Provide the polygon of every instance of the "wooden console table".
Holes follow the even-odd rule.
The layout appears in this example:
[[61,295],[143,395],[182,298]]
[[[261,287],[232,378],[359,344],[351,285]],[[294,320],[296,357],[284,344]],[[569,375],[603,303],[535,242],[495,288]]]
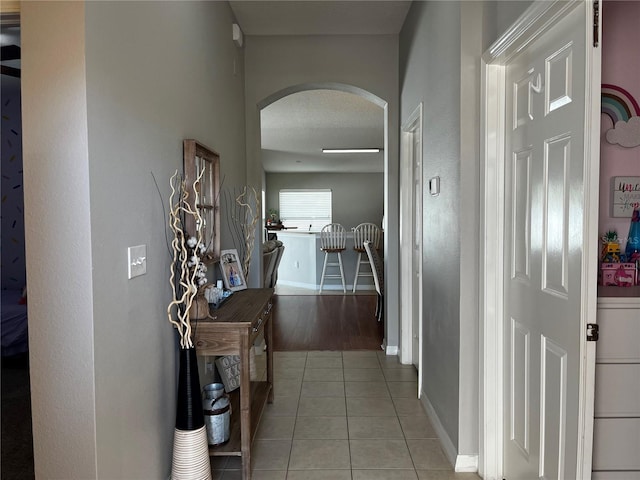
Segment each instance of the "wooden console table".
[[[272,321],[272,301],[273,289],[264,289],[249,289],[236,292],[218,309],[211,309],[210,314],[213,319],[199,320],[194,329],[194,337],[197,355],[210,356],[239,355],[241,360],[240,389],[231,393],[232,407],[230,438],[227,443],[209,449],[210,456],[242,456],[243,480],[251,479],[251,447],[265,403],[273,401]],[[263,332],[267,347],[266,353],[267,381],[250,382],[250,350],[255,340]]]

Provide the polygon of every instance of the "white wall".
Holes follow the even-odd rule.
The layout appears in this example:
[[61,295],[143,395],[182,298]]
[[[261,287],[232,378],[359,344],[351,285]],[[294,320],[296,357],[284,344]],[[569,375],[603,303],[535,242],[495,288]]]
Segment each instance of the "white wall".
[[36,478],[96,478],[97,472],[93,310],[92,259],[85,64],[84,7],[83,3],[47,3],[23,2],[21,15],[22,61],[23,154],[25,194],[25,230],[29,313],[30,372],[35,468]]
[[246,105],[247,159],[247,170],[250,181],[257,186],[261,185],[259,110],[268,100],[276,100],[277,94],[297,86],[326,88],[330,85],[342,84],[364,90],[388,103],[387,109],[389,136],[385,151],[389,158],[387,177],[386,211],[388,239],[385,243],[386,281],[386,344],[392,347],[397,346],[399,341],[398,306],[398,268],[399,261],[398,216],[399,207],[398,194],[399,171],[398,70],[398,37],[394,35],[365,36],[247,36],[245,57],[246,73],[245,101]]
[[[26,202],[28,206],[27,231],[27,272],[30,284],[30,317],[35,463],[38,478],[167,478],[170,471],[175,415],[177,342],[165,312],[170,296],[168,277],[170,259],[165,238],[169,175],[182,167],[182,139],[195,138],[221,154],[221,171],[227,187],[246,183],[243,87],[243,52],[234,46],[231,36],[232,14],[225,2],[54,2],[42,4],[23,3],[23,87]],[[127,281],[126,251],[129,245],[147,244],[147,275]],[[222,225],[223,247],[231,236]],[[156,189],[151,173],[156,177],[161,194]]]

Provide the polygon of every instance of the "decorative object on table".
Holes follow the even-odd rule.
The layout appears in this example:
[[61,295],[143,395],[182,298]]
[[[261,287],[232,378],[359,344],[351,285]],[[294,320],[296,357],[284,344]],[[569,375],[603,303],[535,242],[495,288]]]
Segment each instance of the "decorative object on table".
[[247,288],[245,279],[237,250],[233,249],[223,250],[220,257],[220,267],[222,272],[225,289],[233,291],[243,290]]
[[[186,218],[192,217],[191,225],[203,225],[200,210],[192,207],[188,200],[189,195],[184,180],[176,171],[170,181],[171,192],[170,201],[169,226],[173,236],[171,243],[172,260],[171,265],[170,282],[172,289],[172,299],[167,308],[169,322],[177,329],[180,341],[180,362],[178,383],[176,420],[174,434],[172,473],[172,480],[212,479],[199,380],[196,352],[192,338],[191,314],[200,288],[206,284],[206,267],[200,257],[207,252],[203,242],[203,232],[201,228],[196,228],[195,236],[189,236],[186,232]],[[195,206],[199,203],[199,183],[204,173],[202,169],[192,186]]]
[[640,207],[640,177],[612,177],[612,184],[611,216],[619,218],[628,218],[632,217],[634,209]]
[[272,208],[267,211],[269,215],[266,220],[267,225],[274,225],[281,224],[281,222],[279,219],[279,214],[278,210]]
[[230,437],[230,424],[231,408],[229,396],[225,392],[225,388],[223,384],[219,383],[207,384],[203,389],[203,404],[208,444],[211,446],[217,446],[226,443]]
[[[219,207],[220,191],[219,154],[193,139],[185,139],[183,143],[183,154],[185,185],[185,189],[188,196],[187,201],[193,211],[198,210],[198,218],[193,215],[187,215],[185,219],[185,227],[187,231],[194,232],[197,228],[202,234],[202,241],[205,248],[200,258],[207,263],[212,263],[218,260],[220,253],[220,211]],[[198,201],[194,200],[197,187]]]
[[236,389],[240,386],[240,355],[228,355],[219,357],[215,360],[216,366],[223,382],[226,392],[230,392]]
[[602,243],[601,262],[606,263],[615,263],[620,261],[620,254],[621,252],[617,231],[613,230],[609,230],[601,237]]
[[249,278],[249,273],[251,258],[255,242],[255,238],[257,227],[260,217],[260,202],[258,194],[255,188],[244,186],[241,191],[225,192],[224,198],[227,223],[231,232],[233,244],[238,252],[243,274],[245,278]]
[[209,305],[215,309],[220,308],[224,302],[230,298],[233,293],[231,290],[224,290],[223,288],[212,285],[208,285],[205,289],[205,297]]
[[190,320],[199,320],[204,319],[209,317],[209,303],[207,300],[205,293],[205,287],[200,287],[196,296],[193,301],[189,312],[189,316]]
[[602,84],[601,101],[601,112],[609,117],[612,121],[614,126],[606,132],[605,136],[608,143],[613,144],[619,144],[620,146],[630,148],[640,146],[640,106],[636,100],[630,93],[620,86],[609,84]]

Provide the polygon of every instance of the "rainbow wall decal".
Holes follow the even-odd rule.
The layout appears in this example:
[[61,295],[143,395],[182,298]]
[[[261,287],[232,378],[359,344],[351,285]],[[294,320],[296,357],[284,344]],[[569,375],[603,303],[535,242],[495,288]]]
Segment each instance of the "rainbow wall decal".
[[636,100],[624,89],[618,86],[610,84],[602,84],[601,97],[601,112],[610,117],[614,125],[619,121],[623,121],[627,122],[631,117],[640,116],[640,106]]
[[613,128],[607,130],[605,137],[607,142],[611,144],[616,144],[626,148],[631,148],[640,146],[640,107],[637,101],[623,88],[612,84],[602,84],[601,97],[601,112],[609,117],[613,123]]

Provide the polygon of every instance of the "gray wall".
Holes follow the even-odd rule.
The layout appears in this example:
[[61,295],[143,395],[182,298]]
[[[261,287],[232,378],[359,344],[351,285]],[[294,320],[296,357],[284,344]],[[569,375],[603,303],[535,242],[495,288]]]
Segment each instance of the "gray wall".
[[454,446],[458,445],[460,321],[460,73],[460,4],[456,2],[414,2],[410,10],[400,37],[401,68],[401,124],[422,101],[424,106],[423,157],[423,181],[426,186],[430,177],[440,176],[441,193],[437,198],[425,194],[423,204],[423,366],[423,390]]
[[[533,2],[533,0],[500,0],[496,2],[491,2],[495,8],[495,26],[496,28],[494,38],[490,40],[492,42],[498,38],[498,36],[505,32],[514,22]],[[487,48],[490,45],[486,45]]]
[[480,132],[480,55],[527,7],[531,2],[413,2],[400,36],[401,125],[422,101],[424,106],[423,135],[423,183],[435,176],[441,177],[441,194],[437,197],[423,196],[423,366],[423,391],[448,437],[445,441],[458,455],[476,455],[478,451],[478,432],[479,284],[479,230],[481,179],[479,138]]
[[[387,285],[398,285],[398,135],[401,105],[404,119],[421,100],[425,105],[425,179],[440,174],[443,192],[437,199],[425,198],[424,306],[425,389],[452,442],[464,453],[472,451],[473,439],[469,416],[478,419],[468,365],[478,342],[465,333],[475,297],[466,290],[474,269],[455,256],[478,238],[467,234],[473,190],[460,196],[455,192],[471,183],[465,140],[479,132],[468,125],[465,46],[471,42],[460,33],[468,20],[465,8],[454,2],[414,3],[401,37],[402,85],[398,78],[398,37],[246,37],[246,62],[231,40],[232,13],[224,2],[22,2],[23,137],[27,274],[29,283],[30,353],[35,468],[37,478],[166,478],[169,474],[175,405],[176,347],[174,334],[166,318],[169,258],[164,237],[165,214],[149,172],[155,173],[163,199],[168,198],[168,176],[182,166],[181,139],[194,137],[219,152],[227,189],[247,183],[260,187],[264,183],[260,162],[259,108],[267,99],[288,88],[339,83],[365,90],[388,103],[389,143],[384,147],[389,157],[387,192]],[[484,15],[483,49],[527,7],[529,2],[498,2],[484,5],[494,15]],[[145,276],[126,280],[126,247],[146,243],[149,268]],[[398,292],[389,287],[387,334],[388,345],[398,345]],[[222,245],[229,245],[230,236],[223,226]]]
[[341,174],[321,173],[266,173],[266,208],[274,208],[279,210],[278,194],[281,189],[332,189],[332,209],[333,221],[341,224],[348,230],[364,222],[371,222],[380,226],[384,212],[384,176],[380,173]]
[[[30,348],[35,466],[37,478],[167,478],[170,471],[175,415],[177,342],[167,318],[169,257],[165,237],[169,175],[182,168],[182,139],[195,138],[221,154],[221,172],[228,187],[246,183],[243,54],[231,41],[231,10],[226,2],[26,2],[22,5],[24,146],[27,271],[29,280]],[[127,281],[126,247],[147,244],[147,275]],[[156,176],[164,207],[150,173]],[[223,246],[228,240],[228,232],[222,231]]]
[[[399,246],[398,189],[399,176],[398,169],[399,146],[398,99],[398,35],[347,36],[247,36],[245,54],[246,76],[245,102],[246,106],[247,158],[248,182],[258,187],[262,186],[260,154],[260,109],[287,94],[306,89],[319,88],[349,89],[352,93],[368,93],[368,99],[385,107],[385,114],[388,119],[389,138],[384,150],[388,158],[387,181],[385,186],[386,236],[384,256],[386,266],[385,279],[386,285],[398,285]],[[386,299],[386,344],[392,348],[399,345],[398,300],[398,289],[388,288]]]

